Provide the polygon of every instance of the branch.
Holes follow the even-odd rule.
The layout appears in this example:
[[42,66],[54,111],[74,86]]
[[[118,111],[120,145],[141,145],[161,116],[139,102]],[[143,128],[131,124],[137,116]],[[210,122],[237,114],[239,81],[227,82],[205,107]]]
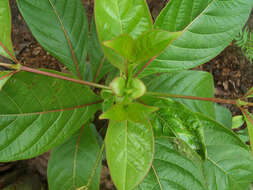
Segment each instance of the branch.
[[179,98],[186,99],[197,100],[213,102],[227,104],[237,105],[237,101],[236,100],[228,99],[212,98],[201,97],[189,96],[182,95],[168,94],[162,93],[150,92],[145,93],[148,95],[162,97]]
[[64,76],[56,74],[43,71],[31,68],[25,66],[21,66],[20,69],[23,71],[30,72],[38,74],[47,76],[60,79],[70,81],[72,82],[81,84],[90,86],[104,89],[108,89],[110,90],[111,88],[107,86],[85,81],[72,78],[71,78]]

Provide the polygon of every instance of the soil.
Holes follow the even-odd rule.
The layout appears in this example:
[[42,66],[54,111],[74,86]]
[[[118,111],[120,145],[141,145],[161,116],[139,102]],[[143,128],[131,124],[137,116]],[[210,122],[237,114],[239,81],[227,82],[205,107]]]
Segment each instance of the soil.
[[[211,72],[214,78],[215,88],[215,96],[223,98],[233,98],[231,99],[242,97],[253,84],[253,64],[250,64],[248,60],[243,56],[239,48],[237,48],[233,43],[228,47],[219,55],[207,63],[198,67],[199,68],[196,69]],[[17,58],[24,65],[35,68],[48,68],[63,72],[66,72],[66,68],[42,48],[32,35],[17,8],[15,0],[10,0],[11,4],[13,20],[12,41],[13,39],[14,48]],[[5,185],[18,181],[21,177],[32,173],[36,176],[39,176],[39,182],[44,189],[47,189],[46,173],[48,158],[49,160],[50,153],[46,153],[36,158],[28,160],[9,163],[0,163],[0,189]],[[101,179],[101,190],[114,190],[115,188],[111,180],[108,168],[104,161]],[[154,19],[162,7],[166,4],[167,0],[148,0],[149,6]],[[86,8],[89,19],[91,20],[93,7],[93,0],[85,1],[83,0]],[[226,107],[230,109],[234,115],[240,114],[240,111],[236,108],[227,104]],[[252,22],[253,24],[253,13],[248,23],[253,30]]]

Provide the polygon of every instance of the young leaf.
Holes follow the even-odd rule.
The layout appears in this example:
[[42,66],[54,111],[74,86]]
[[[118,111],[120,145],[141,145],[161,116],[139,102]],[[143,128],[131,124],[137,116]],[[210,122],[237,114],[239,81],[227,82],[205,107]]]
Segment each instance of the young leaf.
[[33,34],[40,44],[51,54],[55,57],[67,67],[72,73],[80,78],[84,79],[85,70],[88,39],[88,23],[87,18],[85,14],[85,10],[82,4],[81,0],[75,0],[71,1],[65,0],[58,1],[52,0],[41,1],[39,2],[36,0],[17,0],[18,5],[21,12],[25,20]]
[[94,114],[100,106],[98,103],[100,102],[99,98],[86,86],[63,80],[48,77],[31,73],[23,72],[18,72],[9,79],[0,92],[0,161],[8,161],[24,159],[36,156],[45,152],[62,142],[78,130],[81,126],[92,118]]
[[203,176],[201,165],[201,161],[197,155],[188,147],[180,139],[164,137],[160,137],[156,139],[154,160],[152,166],[152,167],[147,176],[144,180],[135,190],[147,190],[151,189],[160,190],[206,190],[206,185]]
[[[147,77],[143,80],[147,87],[148,91],[152,92],[156,92],[172,94],[188,95],[192,96],[203,97],[214,97],[214,87],[212,75],[206,72],[196,71],[181,71],[179,72],[172,72],[164,74],[159,75],[154,77],[154,76]],[[208,102],[195,100],[177,99],[177,101],[183,103],[193,110],[193,111],[202,113],[210,117],[215,118],[214,105],[212,102]]]
[[131,190],[137,186],[145,176],[148,172],[151,166],[153,160],[154,148],[154,139],[151,126],[149,122],[146,122],[146,124],[139,124],[128,121],[118,122],[110,121],[106,136],[105,145],[106,143],[106,151],[107,159],[112,178],[113,181],[118,190]]
[[98,142],[91,128],[91,125],[85,125],[80,131],[80,132],[72,137],[61,145],[55,148],[51,153],[49,162],[48,167],[48,177],[49,189],[56,190],[75,190],[80,188],[85,189],[99,190],[100,178],[101,167],[101,163],[103,151],[100,147]]
[[131,103],[127,104],[117,104],[112,106],[107,112],[103,113],[100,117],[100,119],[109,119],[113,121],[118,121],[118,122],[122,121],[127,120],[134,122],[146,122],[146,121],[150,115],[152,113],[158,110],[158,108],[157,107],[147,106],[142,104],[136,103]]
[[4,45],[10,53],[14,56],[14,53],[11,40],[11,15],[10,11],[9,2],[8,0],[1,0],[0,3],[1,10],[0,13],[0,55],[4,56],[8,58],[11,58],[3,47],[2,45]]
[[244,123],[245,122],[243,116],[241,115],[236,115],[238,116],[234,116],[232,119],[232,129],[238,128],[242,126]]
[[0,71],[0,92],[1,90],[5,84],[12,75],[12,73],[11,75],[12,71]]
[[112,49],[127,60],[128,61],[134,63],[132,64],[137,64],[143,61],[148,60],[153,57],[158,55],[174,40],[181,35],[182,32],[175,32],[173,33],[161,30],[151,30],[146,32],[140,36],[135,40],[129,35],[128,34],[124,34],[119,36],[112,40],[104,42],[104,45]]
[[[129,34],[135,39],[146,31],[153,29],[152,28],[152,19],[147,5],[145,0],[95,0],[95,17],[98,35],[101,43],[105,41],[111,40],[120,35],[121,34]],[[115,66],[123,70],[124,69],[124,65],[122,57],[118,56],[114,51],[109,48],[103,46],[103,50],[109,61]]]
[[167,72],[173,70],[179,70],[193,68],[208,61],[220,53],[234,38],[247,20],[251,11],[253,5],[252,0],[203,0],[171,0],[159,15],[155,23],[155,28],[162,29],[172,32],[179,31],[183,31],[183,34],[170,46],[154,61],[141,73],[145,74]]

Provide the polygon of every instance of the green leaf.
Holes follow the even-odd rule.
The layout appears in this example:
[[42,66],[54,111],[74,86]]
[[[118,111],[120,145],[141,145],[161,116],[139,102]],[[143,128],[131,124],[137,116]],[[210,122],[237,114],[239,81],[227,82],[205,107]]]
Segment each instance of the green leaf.
[[156,127],[157,126],[161,126],[163,132],[157,136],[161,136],[178,137],[184,141],[204,159],[206,159],[206,147],[204,142],[203,127],[197,116],[187,108],[183,105],[177,102],[170,100],[166,99],[162,99],[156,103],[155,106],[159,107],[159,110],[154,114],[154,118],[152,120],[152,126]]
[[[184,95],[202,97],[214,97],[214,87],[212,75],[206,72],[196,71],[181,71],[179,72],[172,72],[155,76],[147,77],[143,80],[147,87],[148,91],[152,92],[156,92],[172,94]],[[208,102],[195,100],[177,99],[176,100],[186,105],[194,111],[202,113],[210,117],[215,118],[214,105],[212,102]]]
[[252,0],[194,0],[171,0],[159,15],[155,23],[155,28],[166,30],[170,32],[183,31],[183,34],[176,40],[154,61],[150,64],[142,74],[143,75],[147,75],[153,73],[158,73],[186,69],[193,68],[208,61],[220,53],[224,48],[230,44],[234,37],[238,34],[240,29],[243,27],[249,16],[253,5]]
[[233,116],[232,121],[232,129],[238,128],[242,126],[243,125],[245,121],[242,115],[236,115],[238,116]]
[[67,138],[77,131],[83,124],[92,119],[94,114],[100,106],[99,104],[100,100],[88,87],[68,81],[57,79],[35,74],[24,72],[18,72],[9,79],[0,92],[0,161],[7,161],[24,159],[36,156],[45,152],[64,141]]
[[247,146],[247,145],[242,142],[237,135],[236,135],[230,130],[222,126],[218,123],[199,114],[197,114],[202,123],[204,127],[204,131],[205,141],[207,149],[207,160],[203,166],[204,175],[208,185],[208,190],[214,190],[212,189],[223,190],[244,190],[245,183],[251,183],[253,179],[253,159]]
[[216,121],[224,126],[225,126],[229,129],[231,129],[232,125],[232,114],[230,110],[218,104],[214,104],[215,111],[215,115]]
[[207,160],[204,162],[197,158],[193,151],[192,153],[187,146],[177,146],[182,144],[180,140],[175,141],[171,141],[170,138],[166,139],[165,137],[157,138],[156,143],[156,151],[154,159],[154,164],[152,169],[137,190],[147,189],[164,190],[190,190],[194,189],[209,190],[245,190],[252,181],[253,179],[253,159],[247,146],[230,130],[224,127],[218,123],[198,113],[196,115],[204,127],[203,127],[205,135],[205,142],[207,149]]
[[112,179],[114,183],[118,190],[131,190],[135,188],[143,179],[148,172],[151,166],[153,160],[154,148],[154,139],[152,131],[152,127],[148,121],[146,124],[139,124],[128,121],[120,122],[110,121],[106,136],[105,145],[106,143],[106,151],[107,159]]
[[69,139],[61,145],[55,148],[51,153],[48,168],[48,178],[49,188],[53,190],[75,190],[80,188],[85,189],[99,190],[100,179],[100,175],[102,163],[101,164],[103,149],[100,150],[99,144],[92,130],[90,125],[85,125],[80,131],[80,132]]
[[90,33],[88,43],[88,54],[91,67],[92,78],[94,82],[98,82],[99,81],[107,74],[114,71],[115,70],[115,66],[114,68],[105,57],[105,56],[101,47],[98,39],[97,34],[95,23],[95,21],[93,18],[91,25]]
[[1,90],[8,80],[8,78],[9,80],[12,75],[11,72],[12,74],[12,71],[0,71],[0,92]]
[[2,45],[4,45],[13,56],[15,55],[13,49],[11,39],[11,15],[10,11],[9,2],[8,0],[1,0],[0,5],[0,55],[4,56],[8,58],[11,58],[8,54],[3,48]]
[[[101,43],[105,41],[111,40],[115,38],[121,34],[129,34],[135,39],[142,34],[147,31],[152,29],[152,19],[147,5],[145,0],[96,0],[95,3],[95,17],[98,35]],[[111,63],[122,70],[124,69],[124,62],[121,56],[117,55],[112,49],[103,46],[103,50],[106,56]]]
[[72,73],[80,78],[84,78],[85,71],[86,59],[88,40],[88,23],[87,18],[85,14],[85,10],[82,4],[81,0],[76,0],[72,1],[64,0],[59,1],[53,0],[47,0],[38,2],[37,0],[17,0],[18,5],[21,12],[32,33],[38,41],[49,53],[55,57],[69,69]]
[[123,34],[110,41],[105,41],[103,44],[108,47],[111,48],[120,55],[130,62],[134,64],[138,64],[139,62],[147,60],[159,54],[174,40],[181,35],[181,32],[177,32],[171,33],[166,31],[160,30],[151,30],[147,32],[146,32],[140,36],[135,40],[129,35],[127,34]]
[[194,154],[191,149],[185,145],[182,141],[175,138],[161,137],[156,138],[155,150],[156,150],[152,167],[144,181],[135,189],[138,190],[185,190],[205,190],[206,188],[201,167],[201,162],[197,155]]
[[109,119],[114,121],[121,122],[119,121],[129,120],[133,122],[144,122],[149,118],[150,114],[158,110],[158,108],[156,107],[148,106],[138,103],[130,103],[128,104],[118,104],[114,105],[106,112],[101,115],[100,114],[100,119]]
[[243,112],[244,118],[247,124],[248,131],[249,137],[249,139],[251,143],[250,148],[251,146],[252,156],[253,154],[253,142],[252,144],[253,140],[253,114],[252,114],[246,110],[244,111]]

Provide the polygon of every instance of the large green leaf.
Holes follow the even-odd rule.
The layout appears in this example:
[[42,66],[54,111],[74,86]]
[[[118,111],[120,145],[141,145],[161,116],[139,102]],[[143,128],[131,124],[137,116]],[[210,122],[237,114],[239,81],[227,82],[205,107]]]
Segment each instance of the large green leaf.
[[244,118],[247,124],[249,139],[251,143],[250,145],[252,153],[253,156],[253,114],[249,112],[246,110],[244,111],[243,112]]
[[91,68],[92,78],[94,82],[97,82],[102,79],[103,76],[110,72],[114,71],[115,70],[115,66],[114,68],[105,57],[105,56],[99,42],[97,35],[97,33],[94,18],[91,24],[91,26],[88,44],[88,51],[89,59],[91,66]]
[[175,0],[171,0],[159,15],[155,23],[155,28],[163,29],[172,32],[179,31],[183,31],[183,34],[171,45],[153,62],[150,65],[142,74],[146,75],[152,73],[165,72],[173,70],[181,70],[195,67],[208,61],[220,53],[232,41],[234,37],[244,25],[248,18],[253,5],[252,0]]
[[214,190],[212,189],[223,190],[245,190],[245,184],[250,184],[253,180],[253,159],[247,146],[233,132],[210,119],[198,114],[203,126],[204,126],[205,141],[207,149],[207,160],[203,166],[204,175],[208,185],[208,190]]
[[196,155],[181,141],[177,139],[165,137],[161,137],[156,139],[155,149],[156,149],[154,160],[152,167],[149,173],[142,183],[135,189],[138,190],[197,190],[206,190],[205,186],[206,187],[201,168],[201,162],[197,155]]
[[100,106],[92,104],[98,103],[99,99],[88,87],[67,81],[30,73],[20,72],[10,78],[0,92],[0,161],[6,161],[22,159],[33,157],[49,150],[70,136],[86,122],[91,119],[96,111]]
[[146,32],[141,35],[135,40],[129,35],[127,34],[123,34],[110,41],[105,41],[104,44],[106,46],[113,49],[116,52],[130,62],[134,64],[138,64],[140,62],[151,59],[151,58],[160,54],[170,43],[181,35],[181,32],[173,32],[173,33],[162,30],[151,30]]
[[[95,0],[95,16],[98,35],[101,43],[105,41],[113,39],[121,34],[129,34],[135,39],[143,33],[148,30],[152,30],[152,19],[148,8],[145,0]],[[109,48],[103,46],[104,52],[110,62],[117,67],[123,69],[123,59],[114,52]]]
[[13,56],[14,54],[11,39],[11,15],[10,11],[9,2],[8,0],[1,0],[0,3],[0,55],[4,56],[8,58],[10,58],[10,57],[6,51],[3,48],[1,44],[3,44]]
[[74,1],[64,0],[59,1],[53,0],[45,0],[41,1],[35,0],[17,0],[18,5],[21,12],[24,18],[32,32],[35,37],[42,46],[51,54],[68,67],[68,68],[72,73],[81,78],[84,78],[86,59],[88,39],[88,22],[85,14],[85,10],[82,4],[81,0],[72,0]]
[[[214,97],[214,87],[212,75],[206,72],[196,71],[181,71],[179,72],[172,72],[164,74],[157,76],[153,76],[145,78],[144,81],[146,84],[148,91],[172,94],[185,95],[201,97]],[[210,117],[215,118],[214,105],[212,102],[208,102],[195,100],[177,99],[179,101],[185,104],[189,107],[194,111],[202,113],[207,115]]]
[[156,134],[159,136],[174,136],[179,138],[183,140],[193,149],[204,159],[206,159],[206,147],[204,141],[203,127],[197,116],[190,110],[183,105],[177,102],[167,99],[162,99],[155,104],[159,109],[154,115],[154,117],[152,120],[152,126],[155,128],[162,128],[161,134]]
[[204,130],[205,142],[207,149],[207,160],[203,161],[197,158],[195,154],[186,147],[179,146],[181,141],[179,139],[171,145],[171,141],[165,138],[161,141],[158,137],[156,144],[156,150],[153,168],[140,186],[138,190],[146,189],[163,190],[190,190],[194,189],[209,190],[245,190],[253,180],[253,159],[247,146],[230,130],[224,127],[218,123],[198,113],[194,116],[198,118]]
[[109,127],[107,131],[105,143],[106,143],[106,151],[107,159],[112,178],[118,190],[131,190],[138,185],[148,172],[151,166],[153,160],[154,148],[154,139],[150,123],[144,124],[134,123],[129,121],[125,121],[121,122],[110,121]]
[[99,190],[101,168],[101,164],[103,149],[100,150],[99,144],[91,128],[91,125],[85,125],[80,131],[80,132],[72,137],[64,143],[53,150],[50,157],[48,168],[48,178],[49,188],[52,190],[67,190],[86,189]]
[[217,122],[218,122],[229,129],[231,129],[232,125],[232,114],[230,110],[218,104],[216,104],[214,105],[215,109],[215,117]]

